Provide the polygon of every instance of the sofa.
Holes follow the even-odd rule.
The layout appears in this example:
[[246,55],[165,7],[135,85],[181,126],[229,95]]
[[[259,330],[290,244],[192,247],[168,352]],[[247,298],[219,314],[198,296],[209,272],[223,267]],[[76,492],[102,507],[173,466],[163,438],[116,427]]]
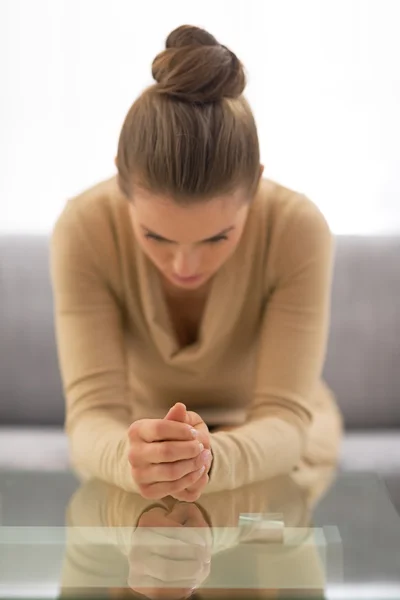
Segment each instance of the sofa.
[[[400,507],[400,236],[337,236],[336,240],[330,335],[323,375],[336,395],[344,415],[346,431],[339,467],[343,470],[376,471],[384,477],[396,503]],[[2,234],[0,238],[0,468],[55,470],[68,468],[67,440],[63,431],[64,405],[54,334],[52,296],[49,272],[49,236]]]

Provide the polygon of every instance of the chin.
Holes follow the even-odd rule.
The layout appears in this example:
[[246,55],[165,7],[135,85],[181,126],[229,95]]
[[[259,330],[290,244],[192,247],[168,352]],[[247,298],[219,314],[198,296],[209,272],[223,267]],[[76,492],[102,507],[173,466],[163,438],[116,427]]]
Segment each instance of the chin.
[[206,277],[203,275],[198,276],[184,280],[172,275],[170,278],[170,280],[175,286],[186,289],[195,289],[199,287],[205,283]]
[[168,281],[169,285],[173,287],[173,289],[183,291],[191,292],[201,291],[207,284],[210,280],[212,276],[208,275],[203,275],[197,280],[183,282],[178,280],[172,275],[168,274],[163,277]]

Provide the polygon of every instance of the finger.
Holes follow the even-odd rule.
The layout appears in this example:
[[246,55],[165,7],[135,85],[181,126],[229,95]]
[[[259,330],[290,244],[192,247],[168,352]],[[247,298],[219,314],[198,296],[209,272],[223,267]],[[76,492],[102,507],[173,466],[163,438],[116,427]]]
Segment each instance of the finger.
[[184,527],[179,521],[172,518],[166,513],[161,512],[164,509],[159,509],[158,511],[154,510],[144,513],[140,518],[138,523],[138,527],[150,527],[154,528],[171,527]]
[[138,525],[143,528],[139,531],[137,528],[132,537],[132,557],[141,558],[135,554],[135,549],[139,548],[139,554],[146,545],[156,554],[167,559],[172,558],[179,560],[187,559],[204,561],[210,545],[208,526],[199,508],[195,504],[177,502],[175,509],[167,516],[158,511],[150,511],[142,516]]
[[199,575],[203,569],[203,562],[197,560],[193,561],[187,560],[179,561],[170,559],[166,560],[151,554],[144,554],[139,561],[131,561],[130,566],[131,572],[137,575],[143,575],[155,578],[164,583],[170,584],[179,582],[187,585],[191,581],[195,582]]
[[[198,481],[194,484],[185,489],[189,492],[197,490],[199,488],[201,488],[204,483],[204,478],[203,481]],[[206,468],[204,476],[209,474],[212,462],[212,458],[208,458],[205,464]],[[207,484],[209,480],[210,479],[207,479]]]
[[153,442],[152,443],[142,442],[134,447],[131,447],[129,454],[130,465],[136,469],[147,469],[150,464],[170,463],[198,457],[204,449],[204,445],[197,439],[192,441],[175,441]]
[[139,431],[139,437],[146,442],[151,442],[171,440],[178,441],[190,441],[197,437],[197,432],[187,424],[163,419],[148,419],[145,426],[140,427]]
[[151,527],[136,529],[132,537],[132,552],[134,548],[138,546],[144,548],[146,547],[155,551],[159,554],[163,554],[165,550],[171,551],[173,547],[179,555],[180,550],[188,552],[191,547],[196,554],[199,551],[203,552],[209,545],[209,537],[206,528],[188,528],[175,526],[167,528],[163,527],[155,528]]
[[174,441],[154,442],[149,444],[145,444],[142,454],[142,458],[143,462],[156,464],[163,463],[173,462],[195,458],[203,451],[204,445],[196,439],[192,441]]
[[190,596],[194,587],[196,586],[196,582],[190,583],[186,582],[181,586],[170,586],[163,584],[163,582],[156,578],[144,575],[138,576],[134,573],[130,573],[128,580],[128,586],[135,592],[153,600],[173,600],[177,598],[186,598]]
[[197,471],[203,467],[206,470],[210,455],[210,450],[204,450],[195,458],[167,463],[145,465],[142,469],[138,469],[135,475],[135,480],[141,484],[152,484],[158,482],[176,482],[191,473]]
[[168,412],[165,418],[165,419],[185,423],[187,422],[187,413],[186,406],[182,403],[176,403]]
[[185,543],[180,544],[174,544],[170,546],[166,546],[161,548],[154,548],[153,553],[163,559],[168,560],[184,561],[182,560],[206,562],[209,554],[209,549],[201,546]]
[[[139,561],[144,560],[145,554],[150,553],[162,560],[191,561],[199,561],[203,563],[207,562],[210,551],[210,549],[199,545],[195,545],[170,539],[170,543],[156,544],[160,535],[152,535],[151,539],[151,544],[147,543],[143,543],[141,539],[132,538],[133,545],[129,555],[131,561]],[[150,542],[150,540],[145,540],[146,542]]]
[[[189,600],[192,596],[196,586],[184,587],[180,588],[164,585],[156,580],[148,579],[148,583],[144,584],[147,579],[145,576],[143,582],[141,580],[139,585],[135,585],[135,581],[131,584],[128,580],[128,585],[136,596],[137,595],[144,600],[174,600],[178,599],[185,600]],[[127,597],[129,597],[128,593]]]
[[195,502],[200,498],[203,491],[209,481],[209,475],[205,472],[204,475],[193,485],[177,493],[173,494],[174,498],[180,501],[187,502]]
[[204,473],[205,468],[204,466],[199,469],[186,475],[180,479],[173,481],[165,481],[148,484],[139,484],[140,494],[147,499],[160,499],[166,496],[170,496],[183,490],[193,484],[197,482]]
[[[172,547],[177,546],[181,547],[182,546],[188,547],[188,543],[180,541],[177,537],[178,532],[176,527],[172,527],[167,529],[165,527],[159,528],[147,527],[145,528],[136,529],[131,539],[132,547],[131,545],[130,556],[131,560],[139,560],[140,562],[142,556],[146,556],[153,553],[161,557],[166,555],[168,559]],[[198,544],[196,548],[201,549]],[[168,531],[169,536],[165,535]]]
[[199,426],[203,424],[204,422],[202,418],[201,418],[199,414],[193,411],[187,411],[187,423],[188,423],[193,427]]
[[177,502],[168,516],[172,520],[182,524],[183,526],[190,527],[199,527],[208,526],[201,511],[196,505],[192,503],[182,502]]
[[198,435],[197,439],[203,443],[206,448],[210,446],[210,434],[209,430],[207,426],[198,414],[192,411],[188,411],[187,423],[193,427],[197,431]]

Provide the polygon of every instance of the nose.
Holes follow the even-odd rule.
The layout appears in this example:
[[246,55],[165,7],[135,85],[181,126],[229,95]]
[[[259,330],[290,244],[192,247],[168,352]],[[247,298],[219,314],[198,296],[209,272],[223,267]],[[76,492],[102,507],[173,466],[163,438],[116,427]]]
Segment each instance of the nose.
[[175,254],[173,260],[173,270],[175,274],[179,277],[184,278],[188,278],[194,276],[199,275],[200,259],[199,252],[195,249],[178,249]]

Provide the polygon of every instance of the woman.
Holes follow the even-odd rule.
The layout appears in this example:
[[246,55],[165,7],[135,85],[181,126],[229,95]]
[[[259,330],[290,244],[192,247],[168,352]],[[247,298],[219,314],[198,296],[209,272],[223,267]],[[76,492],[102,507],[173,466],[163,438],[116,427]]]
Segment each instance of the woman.
[[334,238],[322,213],[310,199],[262,177],[257,132],[251,110],[242,94],[246,83],[243,68],[237,57],[205,30],[183,25],[168,35],[166,49],[156,57],[151,68],[156,83],[144,91],[129,110],[120,135],[116,161],[117,175],[67,202],[52,234],[51,261],[59,358],[66,399],[66,425],[73,463],[81,472],[154,499],[170,495],[179,500],[195,501],[201,493],[227,490],[298,469],[327,466],[336,462],[342,422],[333,395],[321,378],[328,337]]

